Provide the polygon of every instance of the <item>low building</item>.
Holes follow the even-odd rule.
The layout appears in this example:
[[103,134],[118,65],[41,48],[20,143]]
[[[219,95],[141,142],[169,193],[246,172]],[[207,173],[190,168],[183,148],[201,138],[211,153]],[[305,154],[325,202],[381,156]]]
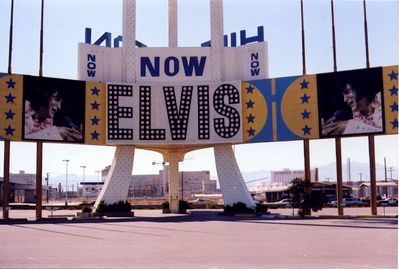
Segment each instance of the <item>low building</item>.
[[[326,196],[335,200],[336,199],[337,187],[337,183],[335,182],[313,182],[312,185],[312,191],[320,191],[326,195]],[[342,185],[343,198],[347,198],[351,197],[353,192],[352,190],[352,186],[346,183]]]
[[268,186],[267,186],[265,190],[265,202],[276,202],[288,197],[289,195],[288,193],[289,185],[284,185],[272,184]]
[[104,184],[104,182],[80,182],[80,188],[78,192],[79,193],[81,193],[81,197],[86,198],[96,198],[99,194]]
[[[381,180],[376,182],[376,188],[377,188],[376,192],[377,196],[386,197],[384,198],[391,197],[398,198],[398,180],[394,180],[384,181]],[[370,189],[370,182],[362,182],[359,184],[358,191],[358,197],[370,197],[371,192]]]
[[[289,197],[288,188],[289,190],[290,185],[282,184],[270,183],[268,184],[264,184],[262,190],[265,194],[265,202],[276,202]],[[312,182],[312,191],[319,191],[323,193],[330,199],[336,199],[336,189],[337,187],[335,182]],[[348,185],[343,185],[343,197],[351,197],[352,187]]]
[[[9,203],[36,203],[36,174],[25,173],[22,169],[19,173],[10,173],[9,198]],[[47,191],[50,187],[43,185],[42,188],[42,199],[45,200],[47,199]],[[0,178],[0,204],[2,204],[3,194],[3,178]]]

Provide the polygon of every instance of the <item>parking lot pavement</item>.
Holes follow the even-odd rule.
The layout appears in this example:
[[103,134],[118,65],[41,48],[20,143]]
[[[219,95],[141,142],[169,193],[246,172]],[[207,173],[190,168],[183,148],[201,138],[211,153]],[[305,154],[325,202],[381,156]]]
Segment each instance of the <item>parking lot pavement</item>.
[[[371,209],[368,207],[344,207],[344,215],[355,216],[371,216]],[[35,210],[9,210],[9,218],[26,218],[30,220],[35,220]],[[388,206],[390,207],[378,207],[377,212],[378,216],[398,216],[398,207]],[[46,210],[42,210],[42,217],[45,218],[50,217],[52,212],[55,216],[56,215],[76,215],[79,210],[57,210],[53,212]],[[162,214],[160,210],[134,210],[135,214],[139,216],[160,217],[164,217],[169,215]],[[297,213],[297,209],[287,208],[281,208],[279,209],[268,209],[273,214],[279,214],[283,216],[291,216]],[[323,210],[316,212],[312,212],[312,216],[334,216],[338,215],[337,208],[324,208]],[[0,220],[2,217],[2,212],[0,209]]]
[[398,221],[394,218],[330,219],[281,219],[220,217],[217,210],[195,210],[189,215],[161,214],[159,210],[135,210],[136,217],[128,220],[87,223],[75,223],[71,222],[49,223],[28,222],[20,224],[0,224],[0,268],[188,268],[339,268],[397,268],[398,234]]
[[[369,207],[343,207],[344,215],[357,216],[370,216],[371,214],[371,208]],[[398,207],[378,207],[377,210],[377,215],[380,216],[384,216],[384,212],[386,216],[397,216],[398,214]],[[338,211],[337,208],[333,208],[329,207],[330,208],[324,208],[320,211],[316,212],[312,212],[312,216],[321,216],[325,215],[330,216],[338,215]],[[294,210],[291,208],[282,208],[280,209],[270,209],[270,212],[288,216],[293,216],[293,210],[295,215],[296,213],[296,209]]]

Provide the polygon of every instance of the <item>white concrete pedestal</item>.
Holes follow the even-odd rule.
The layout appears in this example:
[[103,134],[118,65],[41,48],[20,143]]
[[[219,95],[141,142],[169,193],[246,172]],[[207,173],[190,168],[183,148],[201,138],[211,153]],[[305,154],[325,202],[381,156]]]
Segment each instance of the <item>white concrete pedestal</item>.
[[226,144],[214,146],[214,152],[217,171],[219,182],[225,205],[232,205],[235,203],[240,202],[245,203],[247,207],[254,208],[255,206],[255,202],[252,198],[244,181],[241,173],[235,158],[233,150],[231,145]]
[[163,152],[164,160],[169,163],[168,177],[169,185],[169,193],[168,197],[169,203],[169,209],[170,209],[172,213],[177,213],[179,210],[179,202],[182,198],[179,193],[179,162],[184,160],[184,152],[176,151],[168,151],[164,153]]
[[96,208],[103,199],[106,204],[112,204],[117,202],[121,200],[124,201],[127,199],[128,192],[131,179],[133,164],[134,159],[135,147],[131,146],[117,146],[114,157],[111,167],[107,176],[103,187],[95,203],[94,207]]

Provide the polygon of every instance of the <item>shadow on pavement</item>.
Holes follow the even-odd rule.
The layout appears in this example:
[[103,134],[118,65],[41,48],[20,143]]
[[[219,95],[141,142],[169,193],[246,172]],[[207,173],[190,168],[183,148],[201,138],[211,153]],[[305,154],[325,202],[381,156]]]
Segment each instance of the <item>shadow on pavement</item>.
[[[329,219],[330,223],[324,223],[324,221],[315,217],[307,217],[303,218],[299,217],[288,217],[284,219],[265,217],[235,217],[219,215],[220,211],[208,210],[196,210],[184,215],[171,215],[139,216],[128,218],[116,218],[94,219],[75,219],[69,220],[64,218],[58,219],[52,219],[46,218],[34,221],[23,219],[4,219],[0,220],[0,225],[15,225],[17,226],[23,224],[71,224],[78,227],[78,224],[91,223],[105,223],[109,224],[114,223],[152,222],[157,223],[199,222],[217,221],[226,222],[244,222],[256,224],[302,226],[325,227],[330,227],[341,228],[339,227],[362,229],[397,229],[398,220],[395,218],[357,218],[337,219],[333,218]],[[97,228],[90,227],[90,229],[109,230],[113,229]],[[331,220],[334,220],[334,224],[331,224]],[[374,226],[377,224],[386,226]],[[83,228],[87,228],[89,227],[81,226]]]
[[[316,223],[312,222],[312,223],[299,222],[295,220],[291,219],[286,220],[271,221],[264,221],[260,222],[257,220],[245,220],[245,222],[262,224],[277,225],[303,226],[318,227],[346,228],[365,229],[386,229],[397,230],[398,221],[395,219],[368,219],[365,221],[367,219],[347,219],[343,220],[337,219],[329,219],[334,220],[335,224]],[[388,226],[375,226],[375,224],[384,225]],[[296,219],[299,220],[307,220],[306,219]],[[368,225],[361,225],[366,223]]]

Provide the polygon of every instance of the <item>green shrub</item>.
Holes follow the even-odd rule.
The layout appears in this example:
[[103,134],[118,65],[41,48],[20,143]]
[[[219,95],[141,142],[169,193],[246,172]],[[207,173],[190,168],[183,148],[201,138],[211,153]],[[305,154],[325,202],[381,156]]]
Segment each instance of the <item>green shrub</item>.
[[91,205],[91,207],[94,206],[95,202],[96,201],[87,202],[89,201],[84,201],[78,205],[82,207],[82,208],[86,206],[90,207]]
[[84,208],[83,206],[82,213],[92,213],[92,208],[87,206],[85,206]]
[[226,205],[224,210],[224,214],[231,215],[246,213],[254,213],[254,208],[248,208],[245,203],[240,202],[236,202],[238,203],[234,203],[231,207],[230,205]]
[[124,201],[120,200],[119,202],[112,204],[107,204],[102,200],[99,204],[96,210],[96,212],[102,213],[109,212],[130,212],[132,208],[131,204],[127,201]]
[[255,210],[256,214],[256,215],[260,216],[261,215],[265,215],[269,214],[267,205],[259,203],[257,203],[256,206]]
[[169,209],[169,202],[168,201],[164,201],[161,205],[162,209]]
[[188,202],[183,200],[179,200],[179,210],[185,210],[189,209],[189,204]]
[[205,208],[208,209],[217,209],[217,203],[213,201],[210,201],[208,200],[205,205]]

